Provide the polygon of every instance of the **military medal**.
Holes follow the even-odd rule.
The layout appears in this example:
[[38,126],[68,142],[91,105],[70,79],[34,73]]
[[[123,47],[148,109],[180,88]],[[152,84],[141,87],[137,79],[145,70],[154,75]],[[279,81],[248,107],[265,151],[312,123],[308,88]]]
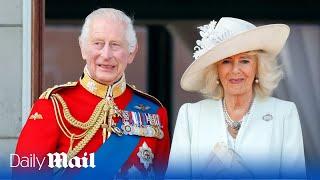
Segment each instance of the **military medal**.
[[159,116],[156,114],[143,113],[130,111],[123,111],[121,112],[122,122],[121,129],[124,134],[127,135],[135,135],[149,137],[154,137],[160,139],[164,138],[163,137],[163,132],[161,128],[162,127],[160,123]]
[[121,125],[121,129],[122,129],[124,134],[127,135],[132,135],[134,130],[134,128],[130,125],[128,121],[127,121],[123,122],[123,124]]

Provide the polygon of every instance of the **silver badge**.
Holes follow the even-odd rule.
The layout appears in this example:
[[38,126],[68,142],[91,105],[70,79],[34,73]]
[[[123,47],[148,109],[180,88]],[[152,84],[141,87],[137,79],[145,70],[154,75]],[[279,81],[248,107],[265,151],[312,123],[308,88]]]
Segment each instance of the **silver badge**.
[[265,121],[269,121],[273,119],[273,116],[271,114],[267,114],[265,115],[261,118]]
[[96,84],[91,80],[87,83],[87,87],[89,91],[94,93],[97,89]]
[[140,110],[145,111],[150,109],[150,107],[148,106],[142,105],[144,104],[141,104],[134,106],[134,108]]
[[144,142],[142,146],[139,147],[139,153],[138,151],[137,155],[140,159],[140,163],[142,163],[147,170],[148,168],[152,162],[152,161],[154,157],[154,153],[153,155],[152,151],[150,147],[149,148],[146,142]]

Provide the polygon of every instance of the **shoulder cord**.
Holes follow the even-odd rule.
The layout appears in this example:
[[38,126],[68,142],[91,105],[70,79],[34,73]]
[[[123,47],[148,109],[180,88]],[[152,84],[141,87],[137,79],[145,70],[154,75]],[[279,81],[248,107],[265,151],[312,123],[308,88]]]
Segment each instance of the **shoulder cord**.
[[95,108],[95,109],[89,119],[89,120],[84,123],[78,120],[72,116],[66,103],[63,99],[59,94],[53,94],[52,96],[56,97],[62,105],[63,109],[64,116],[69,123],[75,127],[82,129],[88,129],[92,127],[96,122],[98,118],[96,117],[101,113],[102,113],[105,103],[104,99],[100,101]]
[[[57,122],[60,128],[64,134],[65,135],[70,139],[70,145],[67,155],[68,153],[68,160],[77,155],[92,138],[96,133],[100,127],[106,117],[106,113],[102,111],[105,104],[102,99],[102,101],[97,105],[93,114],[90,118],[94,119],[95,124],[92,126],[86,129],[86,131],[82,133],[77,135],[73,133],[70,132],[64,123],[61,114],[59,106],[58,101],[60,102],[62,106],[65,105],[63,109],[67,108],[66,104],[60,95],[54,94],[52,94],[51,99],[53,103],[54,110]],[[81,139],[81,141],[73,148],[72,149],[74,139]],[[72,122],[77,122],[77,120],[75,119],[71,119],[73,120],[67,118],[64,110],[64,114],[65,116],[67,121],[71,124],[70,121],[75,120],[76,120]],[[73,123],[72,125],[74,124],[78,124],[78,126],[81,122],[80,123]],[[59,96],[61,98],[56,98]]]

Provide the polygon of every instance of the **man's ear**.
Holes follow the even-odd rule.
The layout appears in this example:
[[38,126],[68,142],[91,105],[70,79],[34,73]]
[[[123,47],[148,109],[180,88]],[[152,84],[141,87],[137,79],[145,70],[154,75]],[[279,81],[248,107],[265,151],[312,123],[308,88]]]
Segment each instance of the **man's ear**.
[[79,41],[80,50],[81,50],[82,59],[85,60],[87,59],[86,54],[85,47],[83,46],[85,46],[83,41],[79,38],[78,42]]
[[135,47],[133,52],[130,52],[129,57],[128,64],[131,64],[133,61],[138,50],[138,42]]

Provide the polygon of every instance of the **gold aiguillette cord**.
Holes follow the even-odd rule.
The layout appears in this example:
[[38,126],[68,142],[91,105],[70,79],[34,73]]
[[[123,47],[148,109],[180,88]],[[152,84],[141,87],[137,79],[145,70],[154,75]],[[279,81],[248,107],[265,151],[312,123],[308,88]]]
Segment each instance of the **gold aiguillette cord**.
[[113,122],[113,118],[119,116],[121,117],[121,113],[117,106],[116,105],[113,100],[112,91],[112,86],[109,86],[108,89],[105,99],[105,103],[104,110],[105,111],[103,124],[101,126],[103,129],[102,133],[103,139],[103,143],[109,138],[112,132],[116,133],[120,137],[123,133],[116,125],[114,121]]

